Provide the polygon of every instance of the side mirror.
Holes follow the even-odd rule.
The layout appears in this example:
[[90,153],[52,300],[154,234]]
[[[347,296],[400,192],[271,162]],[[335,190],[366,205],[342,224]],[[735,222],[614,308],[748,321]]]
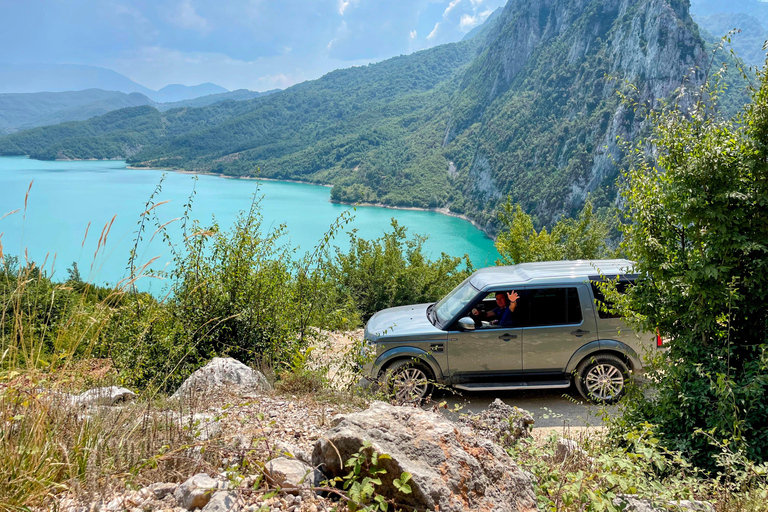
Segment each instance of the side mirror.
[[470,331],[475,330],[475,322],[472,318],[468,317],[463,317],[458,321],[459,329],[463,331]]

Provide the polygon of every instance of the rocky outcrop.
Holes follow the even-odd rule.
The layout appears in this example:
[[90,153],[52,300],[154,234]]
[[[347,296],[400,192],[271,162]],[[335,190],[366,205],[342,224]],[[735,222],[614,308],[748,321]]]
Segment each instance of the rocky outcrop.
[[268,390],[270,386],[263,374],[232,358],[217,358],[212,359],[206,366],[197,370],[188,378],[184,382],[172,396],[172,398],[186,398],[199,397],[205,394],[227,391]]
[[[412,407],[394,406],[375,401],[366,411],[338,416],[333,419],[333,428],[315,444],[312,458],[314,464],[331,477],[342,476],[348,472],[343,464],[367,442],[371,443],[370,449],[391,456],[378,462],[387,474],[379,475],[383,484],[376,491],[400,503],[415,508],[442,511],[487,510],[517,512],[532,512],[536,510],[536,501],[530,476],[521,471],[501,447],[468,429],[462,428],[439,414]],[[392,482],[404,472],[410,473],[412,494],[399,493]]]

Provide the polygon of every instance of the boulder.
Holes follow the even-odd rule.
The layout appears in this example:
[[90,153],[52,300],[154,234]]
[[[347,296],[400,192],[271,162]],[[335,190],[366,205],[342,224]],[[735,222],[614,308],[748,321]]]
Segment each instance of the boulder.
[[180,506],[189,510],[193,510],[197,508],[203,508],[210,500],[213,494],[218,488],[217,481],[205,473],[201,473],[193,476],[183,483],[178,486],[174,493],[174,496]]
[[78,395],[71,395],[71,402],[76,405],[85,406],[95,406],[102,405],[111,406],[118,403],[134,399],[137,395],[126,388],[115,386],[101,387],[92,389]]
[[212,359],[207,365],[199,369],[186,379],[171,398],[187,398],[204,394],[214,393],[218,391],[229,391],[235,388],[242,390],[265,390],[271,388],[263,374],[232,358],[217,358]]
[[666,512],[670,510],[675,510],[681,512],[715,512],[714,506],[707,502],[684,500],[676,501],[640,499],[635,495],[619,495],[613,500],[613,504],[626,512]]
[[242,506],[242,502],[238,498],[237,494],[227,491],[216,491],[213,495],[208,503],[202,508],[202,512],[233,512],[241,510]]
[[531,437],[530,431],[535,421],[532,415],[526,410],[508,405],[498,398],[491,403],[487,409],[477,414],[464,415],[457,421],[461,425],[470,427],[481,435],[503,446],[509,446],[515,443],[520,439]]
[[[265,475],[270,482],[277,487],[286,488],[308,488],[317,485],[319,480],[323,478],[318,475],[312,467],[298,460],[285,457],[278,457],[266,463],[264,470]],[[297,493],[298,489],[291,492]]]
[[[381,454],[388,454],[391,458],[379,459],[379,464],[387,473],[380,475],[382,485],[377,487],[377,492],[409,507],[447,512],[458,512],[466,510],[492,510],[500,512],[532,512],[538,510],[531,477],[521,470],[500,446],[466,428],[461,427],[439,414],[412,407],[391,405],[375,401],[366,411],[333,417],[333,427],[314,446],[312,462],[330,477],[342,476],[348,473],[343,464],[367,442],[371,443],[371,449]],[[403,472],[412,474],[410,494],[402,494],[393,486],[393,480],[400,477]]]

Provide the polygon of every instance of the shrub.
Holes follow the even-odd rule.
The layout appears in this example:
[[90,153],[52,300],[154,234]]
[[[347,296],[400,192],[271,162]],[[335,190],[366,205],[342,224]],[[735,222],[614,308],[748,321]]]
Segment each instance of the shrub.
[[345,297],[355,306],[365,321],[380,309],[402,305],[437,301],[474,271],[468,257],[451,257],[444,253],[435,261],[429,260],[422,250],[426,237],[417,235],[412,239],[408,239],[407,230],[392,219],[392,230],[375,240],[366,240],[357,236],[356,229],[350,233],[350,248],[347,253],[337,249],[335,257],[326,263],[326,272],[339,297]]
[[[717,114],[717,81],[706,87],[690,108],[677,107],[651,114],[654,129],[652,135],[631,152],[624,193],[629,223],[624,226],[624,246],[629,257],[636,261],[637,285],[627,294],[628,306],[645,332],[658,330],[668,342],[669,355],[651,375],[658,383],[656,392],[630,402],[624,419],[631,425],[648,421],[656,426],[657,435],[668,448],[681,451],[699,465],[714,468],[719,451],[713,439],[757,462],[768,461],[768,329],[768,137],[768,68],[758,72],[759,87],[753,91],[752,102],[736,119],[728,120]],[[708,432],[711,437],[694,434],[698,430]],[[643,149],[650,147],[658,149],[651,154]]]

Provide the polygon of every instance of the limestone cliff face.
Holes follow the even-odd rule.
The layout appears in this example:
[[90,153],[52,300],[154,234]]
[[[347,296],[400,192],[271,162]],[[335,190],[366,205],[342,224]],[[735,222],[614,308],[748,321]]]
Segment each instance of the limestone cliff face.
[[447,157],[457,165],[456,185],[463,191],[465,211],[487,225],[488,231],[493,231],[494,211],[507,195],[537,214],[539,221],[546,224],[581,207],[588,193],[604,204],[616,197],[613,185],[618,171],[616,163],[621,157],[616,144],[617,136],[632,139],[643,129],[643,121],[621,102],[617,91],[629,92],[628,83],[637,88],[634,98],[650,105],[669,98],[684,85],[690,91],[701,83],[695,68],[703,68],[706,58],[703,43],[688,12],[688,3],[680,0],[511,0],[502,12],[485,46],[466,73],[454,103],[445,143]]

